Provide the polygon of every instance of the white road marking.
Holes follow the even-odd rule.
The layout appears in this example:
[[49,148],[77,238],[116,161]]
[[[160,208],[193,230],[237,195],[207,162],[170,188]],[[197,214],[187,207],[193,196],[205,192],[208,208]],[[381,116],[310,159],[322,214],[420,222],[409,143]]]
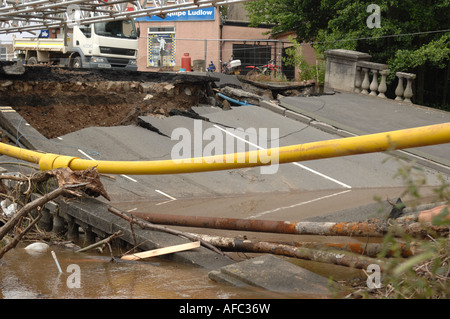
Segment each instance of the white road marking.
[[245,218],[246,219],[258,218],[265,215],[269,214],[286,209],[294,208],[308,204],[325,199],[351,192],[351,189],[339,192],[324,196],[310,200],[302,202],[288,206],[284,206],[276,208],[271,210],[265,211],[249,217]]
[[155,189],[155,191],[172,200],[176,200],[177,199],[159,190]]
[[127,179],[129,179],[129,180],[134,182],[137,183],[138,183],[138,181],[124,174],[119,175]]
[[236,138],[237,139],[242,141],[246,143],[259,149],[265,149],[261,147],[260,146],[250,142],[243,138],[230,132],[225,129],[222,128],[215,124],[213,126],[226,133]]
[[155,191],[166,197],[170,199],[170,200],[156,204],[157,206],[160,205],[174,201],[178,200],[176,198],[165,193],[159,190],[155,189]]
[[0,111],[4,113],[9,112],[15,112],[15,111],[12,107],[8,106],[0,106]]
[[[95,159],[87,154],[87,153],[80,149],[77,150],[86,157],[91,160],[97,160]],[[124,174],[119,175],[133,182],[138,183],[138,181]]]
[[[310,172],[328,180],[329,180],[342,186],[345,188],[351,189],[352,187],[329,176],[312,169],[305,166],[296,162],[293,162],[292,164],[302,168],[309,171]],[[250,142],[232,133],[222,128],[217,125],[213,125],[213,126],[226,133],[250,145],[259,149],[265,149],[261,147],[260,146]]]
[[80,149],[77,150],[86,157],[91,160],[96,160],[90,156],[82,150]]
[[345,188],[351,189],[352,188],[351,186],[337,180],[327,175],[321,173],[296,162],[294,162],[291,164],[298,166],[315,174],[329,180],[342,186]]

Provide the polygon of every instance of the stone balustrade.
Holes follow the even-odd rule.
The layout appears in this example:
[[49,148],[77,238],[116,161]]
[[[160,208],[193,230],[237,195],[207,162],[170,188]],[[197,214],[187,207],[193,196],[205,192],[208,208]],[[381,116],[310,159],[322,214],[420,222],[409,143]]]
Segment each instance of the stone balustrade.
[[[357,63],[356,70],[354,88],[354,92],[359,93],[386,98],[385,93],[387,91],[386,78],[389,73],[388,65],[383,64],[365,61],[360,61]],[[380,75],[382,80],[378,83],[378,75]],[[372,80],[370,80],[370,73],[372,74]]]
[[[361,52],[337,49],[339,50],[331,50],[327,51],[327,68],[325,78],[325,89],[335,89],[354,92],[381,98],[387,98],[385,94],[387,91],[387,77],[390,72],[387,65],[368,61],[371,56]],[[398,83],[395,92],[396,96],[395,100],[410,103],[413,95],[412,85],[416,75],[411,73],[395,72],[398,79]],[[404,87],[406,81],[406,88]]]
[[[403,101],[405,102],[412,103],[411,99],[413,95],[412,84],[413,86],[413,81],[416,77],[416,75],[411,73],[397,72],[396,71],[396,75],[398,78],[398,85],[395,91],[396,96],[395,100],[400,101],[402,101],[402,96],[404,97]],[[405,90],[404,88],[403,79],[406,79],[407,82]]]

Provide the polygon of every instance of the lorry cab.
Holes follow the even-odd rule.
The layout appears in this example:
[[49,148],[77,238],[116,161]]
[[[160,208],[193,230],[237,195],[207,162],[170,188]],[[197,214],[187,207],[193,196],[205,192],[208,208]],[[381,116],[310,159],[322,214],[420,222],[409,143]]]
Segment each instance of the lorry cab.
[[93,23],[89,25],[73,26],[72,35],[68,34],[68,50],[70,53],[70,66],[76,68],[109,68],[133,70],[137,70],[137,63],[136,65],[139,32],[135,26],[134,20],[119,20],[104,22]]
[[88,25],[75,25],[70,29],[55,29],[47,30],[45,38],[41,36],[34,38],[13,38],[13,44],[14,50],[20,52],[19,56],[29,65],[43,63],[55,64],[77,68],[97,68],[137,70],[137,66],[136,61],[137,57],[139,30],[135,26],[134,20],[129,19],[127,20],[118,20],[103,22],[92,23]]

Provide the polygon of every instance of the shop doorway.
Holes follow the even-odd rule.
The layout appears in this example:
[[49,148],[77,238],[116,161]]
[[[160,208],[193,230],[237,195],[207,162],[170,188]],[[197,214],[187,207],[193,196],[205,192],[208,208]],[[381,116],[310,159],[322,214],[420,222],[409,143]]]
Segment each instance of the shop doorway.
[[175,66],[175,27],[150,27],[148,30],[148,50],[147,67],[171,67]]

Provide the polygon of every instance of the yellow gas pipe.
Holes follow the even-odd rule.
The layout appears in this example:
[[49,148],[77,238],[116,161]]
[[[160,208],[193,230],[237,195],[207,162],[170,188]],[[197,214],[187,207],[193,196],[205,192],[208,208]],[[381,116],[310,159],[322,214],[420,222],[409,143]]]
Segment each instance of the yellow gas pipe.
[[18,159],[39,164],[40,170],[48,170],[61,167],[69,167],[73,170],[82,170],[96,166],[99,173],[112,174],[144,175],[190,173],[233,169],[303,161],[385,151],[389,150],[402,149],[440,144],[450,143],[450,122],[446,123],[381,133],[294,145],[264,150],[260,150],[242,153],[226,154],[207,157],[178,160],[143,161],[108,161],[86,160],[75,157],[27,150],[6,144],[0,142],[0,153]]

